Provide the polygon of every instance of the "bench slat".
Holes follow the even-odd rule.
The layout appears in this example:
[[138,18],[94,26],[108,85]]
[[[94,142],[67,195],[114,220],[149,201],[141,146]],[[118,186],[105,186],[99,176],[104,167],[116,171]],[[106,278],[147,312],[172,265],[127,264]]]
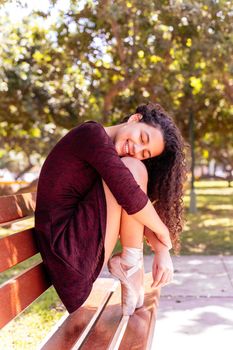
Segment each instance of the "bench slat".
[[[155,289],[150,286],[152,282],[152,276],[151,272],[145,274],[145,297],[144,306],[136,311],[129,319],[128,326],[125,333],[119,348],[119,350],[134,349],[141,350],[145,350],[154,349],[152,346],[157,309],[158,307],[161,288]],[[135,338],[135,333],[137,335]]]
[[5,223],[33,214],[35,210],[36,200],[36,192],[31,192],[33,193],[28,193],[15,195],[3,196],[0,197],[0,223]]
[[55,324],[55,333],[53,330],[49,333],[44,341],[40,345],[37,349],[46,350],[62,349],[71,350],[78,349],[80,344],[80,343],[84,343],[80,340],[86,332],[85,337],[90,333],[86,331],[89,330],[89,326],[98,316],[99,311],[102,312],[102,310],[105,306],[106,301],[112,294],[116,287],[119,283],[116,284],[116,280],[112,278],[99,278],[94,282],[92,290],[86,301],[84,303],[79,309],[71,314],[67,317],[62,325],[57,329],[57,326]]
[[128,325],[129,319],[130,319],[129,316],[122,316],[120,323],[109,346],[108,345],[108,350],[118,350],[125,332]]
[[20,313],[36,299],[46,290],[51,286],[51,282],[46,278],[46,274],[43,263],[40,262],[35,265],[22,273],[16,277],[11,279],[2,285],[0,289],[0,329]]
[[2,272],[35,255],[38,251],[33,235],[34,229],[29,229],[24,231],[19,232],[0,239],[0,250],[1,254],[0,267],[0,272]]
[[120,293],[121,289],[120,282],[115,292],[112,296],[99,320],[96,324],[84,345],[82,346],[82,350],[96,349],[106,349],[110,343],[120,323],[122,317],[121,304],[121,295]]

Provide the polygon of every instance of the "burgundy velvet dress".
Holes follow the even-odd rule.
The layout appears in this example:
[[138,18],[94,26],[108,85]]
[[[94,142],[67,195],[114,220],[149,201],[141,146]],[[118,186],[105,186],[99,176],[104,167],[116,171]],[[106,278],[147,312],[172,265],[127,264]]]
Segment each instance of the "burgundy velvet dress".
[[37,193],[35,216],[35,234],[40,252],[47,272],[59,296],[69,313],[73,312],[83,304],[91,292],[92,287],[102,268],[104,261],[104,242],[106,226],[106,200],[101,178],[105,181],[119,204],[130,214],[140,211],[147,203],[148,197],[140,188],[129,169],[125,166],[118,154],[112,141],[101,124],[94,121],[87,121],[70,130],[53,148],[46,159],[42,167],[39,178]]

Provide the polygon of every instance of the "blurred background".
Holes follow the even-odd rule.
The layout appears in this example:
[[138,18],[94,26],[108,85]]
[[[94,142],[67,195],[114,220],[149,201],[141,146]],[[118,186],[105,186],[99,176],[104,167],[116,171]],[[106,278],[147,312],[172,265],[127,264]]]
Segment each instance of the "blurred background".
[[[87,120],[96,120],[107,126],[115,123],[126,115],[133,113],[139,104],[150,101],[159,103],[174,118],[191,150],[189,157],[190,169],[185,195],[186,223],[181,239],[182,246],[181,255],[197,254],[206,255],[233,255],[233,181],[233,10],[232,1],[213,0],[199,1],[153,1],[149,0],[115,1],[110,0],[52,1],[47,0],[33,1],[14,1],[0,1],[0,196],[36,191],[40,168],[52,147],[73,127]],[[46,299],[46,307],[50,306],[50,315],[55,309],[57,318],[60,310],[54,294]],[[150,248],[145,246],[145,254],[151,254]],[[37,306],[37,317],[43,311]],[[52,317],[46,314],[44,322]]]

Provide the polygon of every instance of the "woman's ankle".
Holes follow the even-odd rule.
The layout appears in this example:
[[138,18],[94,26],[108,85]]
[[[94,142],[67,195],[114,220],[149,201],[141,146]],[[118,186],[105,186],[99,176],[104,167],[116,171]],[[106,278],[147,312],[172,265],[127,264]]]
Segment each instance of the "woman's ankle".
[[136,265],[143,259],[143,247],[139,248],[129,247],[123,246],[122,252],[121,255],[121,264],[125,266],[126,267],[128,267]]

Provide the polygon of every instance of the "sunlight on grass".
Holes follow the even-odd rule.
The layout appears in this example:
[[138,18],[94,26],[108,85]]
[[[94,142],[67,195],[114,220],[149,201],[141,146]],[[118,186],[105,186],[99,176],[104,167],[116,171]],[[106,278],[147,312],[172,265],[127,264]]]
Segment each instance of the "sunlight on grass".
[[232,220],[233,219],[229,218],[223,217],[225,218],[216,218],[215,220],[212,218],[208,220],[208,219],[203,222],[203,226],[209,227],[210,226],[214,226],[218,225],[222,227],[223,229],[224,225],[226,227],[230,227]]
[[[211,187],[216,188],[227,188],[228,186],[228,182],[223,180],[203,180],[199,181],[195,181],[195,187],[198,188],[206,188],[206,189]],[[232,181],[231,184],[232,185],[233,185]]]
[[184,230],[181,236],[181,242],[182,246],[181,253],[185,255],[192,254],[202,254],[206,255],[219,254],[228,255],[233,254],[233,188],[227,187],[228,186],[227,182],[221,181],[202,181],[195,183],[196,189],[197,213],[193,214],[189,213],[189,190],[187,190],[184,200],[186,211],[186,221]]
[[20,350],[30,350],[35,349],[55,324],[62,316],[66,311],[53,287],[50,287],[43,295],[39,297],[35,303],[33,304],[17,318],[9,323],[0,333],[0,339],[1,349],[11,350],[15,349]]
[[215,188],[205,189],[201,188],[203,189],[196,189],[196,191],[195,191],[197,195],[213,195],[218,196],[220,191],[221,191],[221,195],[228,195],[233,194],[233,189],[225,188]]
[[232,211],[232,217],[233,215],[233,203],[232,205],[230,204],[211,204],[211,209],[214,210],[227,210]]
[[34,217],[26,217],[28,218],[23,218],[15,220],[13,223],[9,224],[1,224],[0,231],[0,238],[6,236],[19,232],[23,230],[30,229],[28,228],[34,227]]
[[2,284],[9,279],[16,276],[24,270],[28,269],[30,267],[36,263],[42,261],[40,253],[37,254],[30,258],[5,271],[0,274],[0,284]]

